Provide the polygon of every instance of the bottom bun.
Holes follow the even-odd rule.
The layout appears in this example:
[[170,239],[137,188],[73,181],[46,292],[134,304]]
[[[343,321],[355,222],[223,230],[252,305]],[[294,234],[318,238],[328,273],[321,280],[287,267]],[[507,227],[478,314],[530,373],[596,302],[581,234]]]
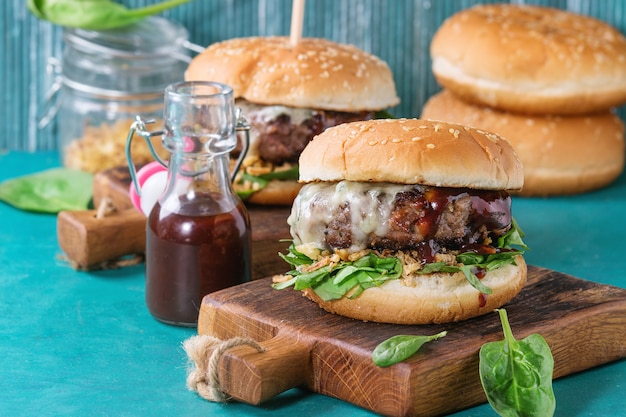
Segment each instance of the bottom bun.
[[617,116],[609,111],[593,114],[577,116],[524,115],[501,111],[465,102],[449,91],[445,90],[430,98],[422,110],[421,118],[457,123],[495,133],[507,139],[515,149],[524,167],[524,185],[519,195],[528,196],[544,196],[581,193],[604,187],[616,179],[624,169],[624,124]]
[[294,180],[272,180],[263,188],[253,193],[246,199],[246,203],[249,203],[263,205],[270,205],[291,206],[302,185]]
[[470,285],[463,273],[438,273],[415,276],[409,286],[400,280],[391,280],[378,287],[369,288],[353,299],[345,298],[329,301],[322,301],[312,289],[303,290],[304,294],[328,312],[364,321],[399,324],[432,324],[462,321],[490,312],[506,303],[518,294],[526,283],[527,265],[520,254],[515,259],[516,265],[511,264],[487,273],[481,282],[493,290],[492,294],[483,295]]

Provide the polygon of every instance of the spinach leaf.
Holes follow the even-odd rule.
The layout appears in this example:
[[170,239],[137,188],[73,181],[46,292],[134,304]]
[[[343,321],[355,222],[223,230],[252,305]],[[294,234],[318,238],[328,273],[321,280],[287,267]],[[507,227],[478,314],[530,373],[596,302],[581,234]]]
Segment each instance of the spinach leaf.
[[556,402],[552,386],[552,380],[554,361],[549,347],[545,340],[538,334],[532,334],[518,342],[514,337],[507,316],[506,310],[498,309],[499,314],[503,329],[504,337],[502,341],[485,343],[481,348],[479,355],[479,372],[482,385],[488,400],[493,409],[502,417],[549,417],[553,415],[556,406]]
[[293,244],[289,248],[287,254],[279,253],[279,256],[289,264],[296,267],[302,265],[309,265],[313,263],[313,259],[302,253],[297,250]]
[[375,364],[380,367],[386,367],[400,362],[410,357],[414,354],[426,343],[440,338],[445,336],[448,332],[444,331],[437,334],[430,336],[402,335],[393,336],[379,344],[374,350],[372,354],[372,359]]
[[274,180],[272,179],[281,180],[297,180],[299,175],[299,166],[294,164],[291,168],[282,170],[276,170],[266,174],[262,174],[257,176],[265,180]]
[[245,180],[256,186],[248,189],[243,190],[239,189],[237,191],[238,196],[243,200],[248,198],[255,192],[266,187],[269,182],[269,180],[264,179],[258,176],[254,176],[246,173],[243,173],[239,182],[241,185]]
[[509,264],[515,264],[515,257],[523,253],[527,248],[522,239],[524,235],[516,222],[513,218],[510,230],[503,236],[498,239],[497,247],[506,250],[492,254],[480,254],[472,252],[461,253],[456,256],[456,260],[459,265],[448,265],[443,262],[437,262],[424,265],[424,267],[416,272],[418,274],[427,274],[435,272],[446,272],[450,273],[463,272],[466,279],[474,288],[484,294],[491,294],[492,290],[481,282],[476,273],[477,270],[482,269],[489,271],[497,269]]
[[191,1],[189,0],[171,0],[135,9],[129,9],[123,5],[109,0],[27,0],[27,7],[36,17],[61,26],[72,27],[90,30],[105,30],[124,26],[134,23],[147,17]]
[[301,272],[298,267],[310,265],[315,261],[298,251],[292,242],[286,254],[279,253],[282,259],[294,267],[294,270],[287,272],[287,275],[292,275],[295,279],[272,284],[274,289],[283,289],[293,285],[294,289],[299,290],[311,288],[325,301],[341,298],[350,292],[350,298],[355,298],[365,289],[381,285],[386,281],[399,278],[402,272],[402,263],[396,258],[381,258],[372,253],[367,254],[355,262],[341,261],[336,264],[324,266],[309,272]]
[[[402,264],[398,258],[392,257],[379,257],[371,253],[353,262],[339,261],[332,269],[327,268],[319,273],[315,272],[301,273],[298,268],[313,264],[314,260],[299,252],[292,243],[287,254],[278,254],[295,269],[286,273],[293,276],[297,279],[274,284],[274,289],[283,289],[290,286],[286,282],[293,283],[295,289],[312,288],[320,298],[326,301],[340,298],[350,292],[350,298],[355,298],[364,290],[371,287],[380,285],[389,280],[399,278],[402,274]],[[444,262],[436,262],[425,264],[415,274],[428,274],[436,272],[442,272],[451,273],[462,272],[469,283],[480,292],[486,294],[492,294],[492,289],[482,283],[476,274],[480,270],[492,271],[509,264],[515,264],[515,256],[523,254],[523,250],[515,247],[526,248],[522,240],[523,234],[514,220],[508,233],[498,241],[504,246],[498,246],[505,250],[491,254],[480,254],[472,252],[461,253],[456,256],[457,265],[449,265]]]
[[237,190],[237,193],[240,198],[244,200],[250,197],[255,192],[266,187],[271,180],[298,180],[299,170],[298,165],[295,165],[289,169],[285,170],[274,171],[266,174],[256,175],[252,175],[244,172],[239,180],[239,185],[246,181],[256,186],[253,189]]
[[512,218],[512,226],[508,232],[504,235],[498,239],[498,247],[507,248],[520,247],[525,250],[528,250],[528,248],[524,243],[522,239],[525,235],[514,218]]
[[30,211],[50,213],[56,213],[63,210],[83,210],[87,208],[92,197],[93,189],[93,175],[82,171],[63,168],[56,168],[8,180],[0,184],[0,200],[21,209]]
[[374,118],[377,119],[392,119],[396,118],[394,115],[387,110],[380,110],[376,112],[375,111]]

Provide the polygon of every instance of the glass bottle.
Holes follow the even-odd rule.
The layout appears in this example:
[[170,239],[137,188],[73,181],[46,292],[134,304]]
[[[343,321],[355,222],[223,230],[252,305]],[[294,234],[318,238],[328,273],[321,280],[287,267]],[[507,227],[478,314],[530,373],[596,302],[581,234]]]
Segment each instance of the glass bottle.
[[[232,188],[229,153],[236,147],[238,118],[234,104],[233,91],[229,86],[211,82],[182,82],[166,87],[165,95],[163,145],[171,154],[168,164],[168,177],[165,189],[148,216],[146,242],[146,303],[151,314],[159,320],[173,325],[196,326],[202,297],[208,293],[249,281],[250,277],[250,224],[246,208]],[[147,137],[145,130],[140,135]],[[132,138],[132,129],[128,141]]]

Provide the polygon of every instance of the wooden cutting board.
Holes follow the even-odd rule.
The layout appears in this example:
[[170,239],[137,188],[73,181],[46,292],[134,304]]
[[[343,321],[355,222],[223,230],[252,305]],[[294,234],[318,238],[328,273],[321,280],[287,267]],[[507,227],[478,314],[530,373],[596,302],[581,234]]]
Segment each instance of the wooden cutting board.
[[[415,326],[382,324],[358,321],[327,313],[293,289],[277,291],[270,287],[271,279],[266,278],[210,294],[204,298],[199,317],[198,331],[224,340],[239,336],[253,338],[267,350],[261,354],[247,345],[230,348],[219,360],[218,371],[222,390],[237,400],[253,404],[259,404],[292,387],[300,386],[321,394],[335,397],[384,415],[393,416],[435,416],[449,413],[486,402],[478,377],[478,352],[483,343],[503,339],[498,313],[494,313],[459,323]],[[506,306],[515,338],[520,339],[532,333],[540,333],[550,345],[555,361],[554,377],[557,378],[626,357],[626,290],[594,283],[546,269],[530,266],[528,283],[519,295]],[[375,366],[370,357],[376,345],[389,337],[400,334],[431,335],[446,329],[447,336],[424,346],[415,356],[404,362],[385,368]]]

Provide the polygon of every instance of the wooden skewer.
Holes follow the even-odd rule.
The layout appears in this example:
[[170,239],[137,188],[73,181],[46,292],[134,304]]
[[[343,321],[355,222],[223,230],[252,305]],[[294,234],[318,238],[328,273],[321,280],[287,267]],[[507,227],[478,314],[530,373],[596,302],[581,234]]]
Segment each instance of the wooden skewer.
[[292,13],[290,39],[290,44],[295,47],[299,44],[302,37],[303,22],[304,14],[305,0],[293,0],[292,7]]

